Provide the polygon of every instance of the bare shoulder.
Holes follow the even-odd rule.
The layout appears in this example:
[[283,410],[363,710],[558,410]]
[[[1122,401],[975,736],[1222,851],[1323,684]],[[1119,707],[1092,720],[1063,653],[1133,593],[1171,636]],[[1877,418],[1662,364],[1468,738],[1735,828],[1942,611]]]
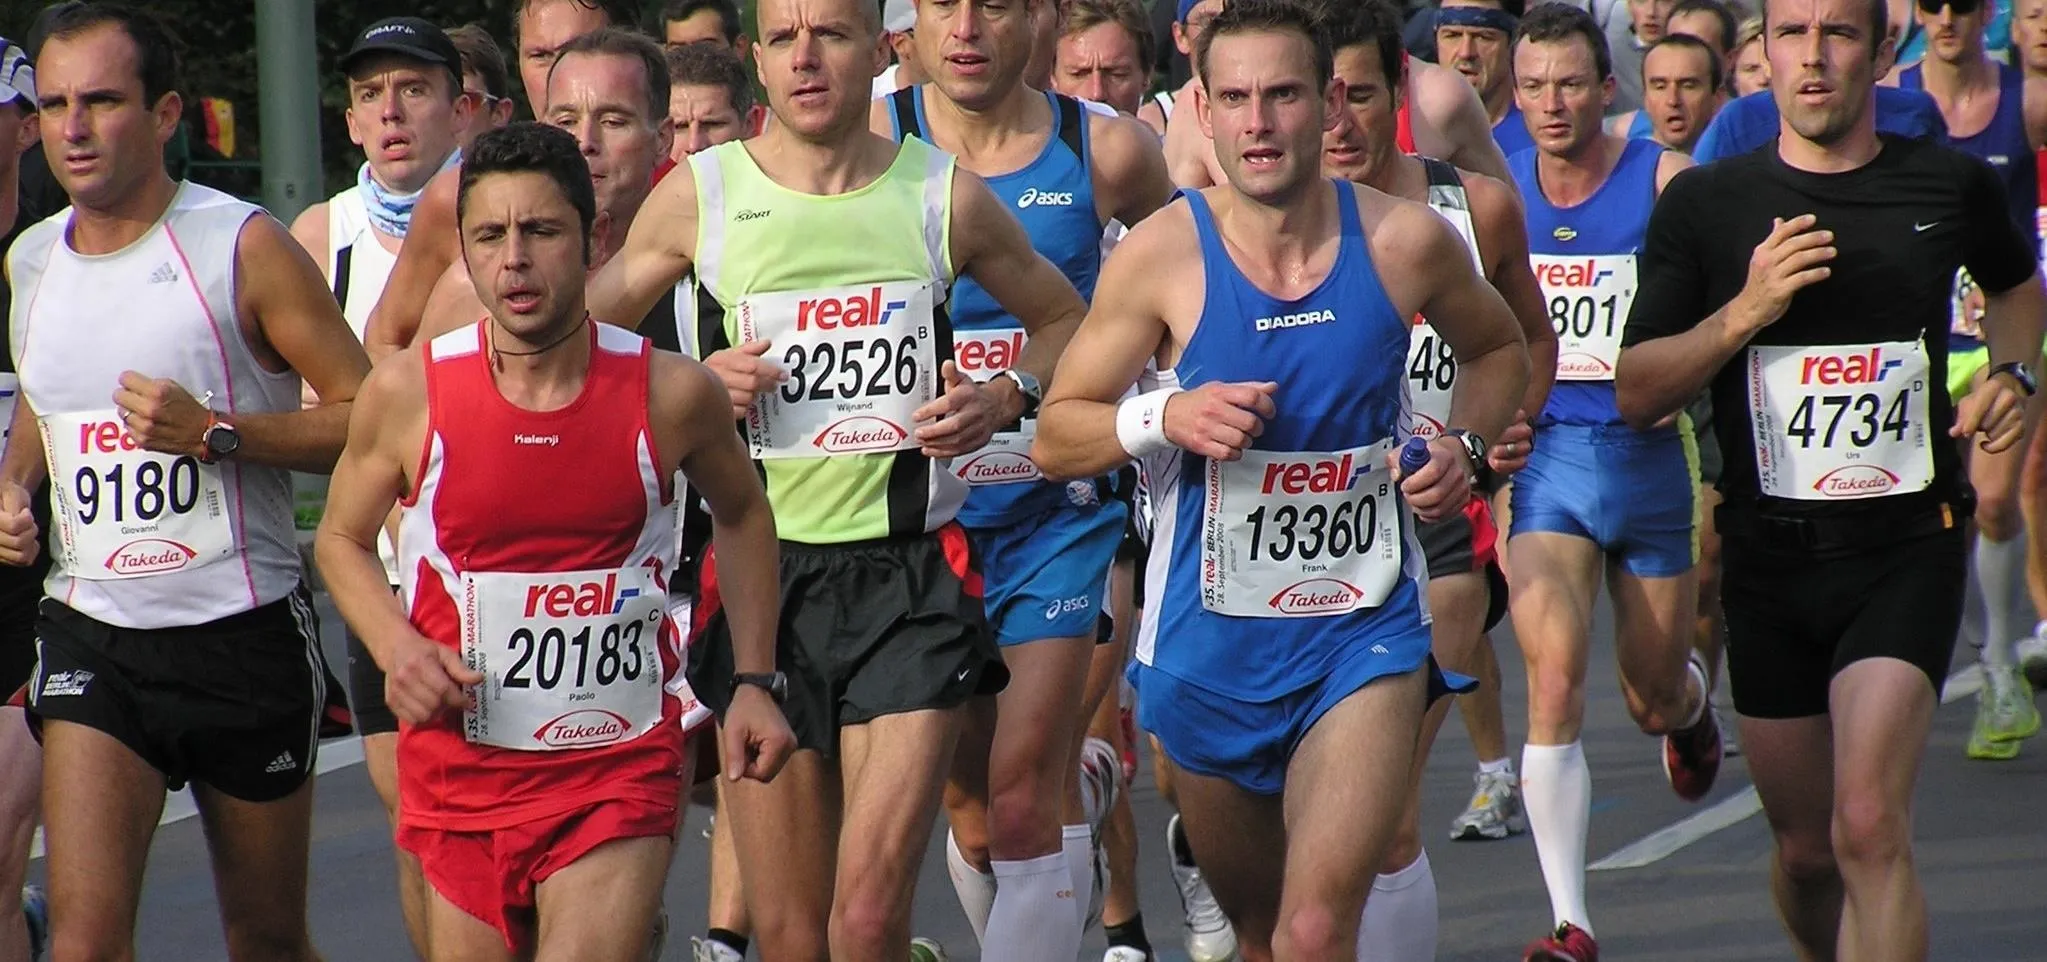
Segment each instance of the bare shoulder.
[[425,341],[419,344],[396,352],[376,364],[362,382],[354,400],[356,412],[370,411],[370,415],[357,415],[358,421],[367,418],[374,423],[392,415],[408,416],[415,411],[423,412],[426,398]]
[[1525,234],[1525,208],[1518,190],[1513,186],[1493,177],[1473,171],[1459,170],[1470,206],[1473,221],[1483,244],[1490,243],[1500,230],[1511,226],[1520,228]]
[[650,348],[649,391],[650,414],[659,422],[671,425],[690,424],[699,419],[703,408],[710,407],[729,414],[730,402],[717,377],[698,361],[678,353]]
[[1154,133],[1155,138],[1162,140],[1166,133],[1168,122],[1163,108],[1156,99],[1148,97],[1140,107],[1136,115],[1137,119],[1147,125]]
[[1674,150],[1665,150],[1659,158],[1656,179],[1656,190],[1659,196],[1675,176],[1685,170],[1696,166],[1696,162],[1687,154]]
[[421,320],[420,338],[424,341],[475,322],[485,311],[465,264],[459,260],[447,268],[437,281],[429,298]]
[[1416,111],[1439,129],[1471,104],[1479,102],[1475,91],[1464,77],[1452,69],[1411,58],[1409,74],[1412,86],[1411,103]]
[[1390,274],[1431,273],[1440,266],[1439,259],[1449,257],[1469,263],[1469,255],[1453,227],[1425,203],[1392,196],[1370,188],[1346,184],[1357,196],[1364,231],[1369,240],[1373,259],[1383,277]]
[[1095,160],[1124,170],[1137,159],[1145,156],[1163,154],[1160,138],[1150,125],[1134,117],[1098,113],[1089,111],[1085,115],[1090,126],[1089,131]]
[[290,228],[290,235],[310,254],[319,255],[326,251],[329,226],[329,202],[321,201],[308,207],[295,218]]
[[1187,262],[1199,263],[1200,247],[1190,204],[1183,196],[1172,201],[1130,229],[1109,255],[1110,261],[1122,264],[1121,270],[1139,270],[1149,276],[1159,270],[1174,270],[1176,264],[1183,267]]

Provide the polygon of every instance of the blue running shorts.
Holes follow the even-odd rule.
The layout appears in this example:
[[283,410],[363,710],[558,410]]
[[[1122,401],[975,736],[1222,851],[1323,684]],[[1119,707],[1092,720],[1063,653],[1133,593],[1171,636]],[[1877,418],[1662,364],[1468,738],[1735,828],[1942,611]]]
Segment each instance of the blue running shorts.
[[1525,468],[1515,475],[1511,490],[1511,535],[1544,532],[1563,534],[1592,541],[1633,575],[1646,578],[1673,578],[1691,569],[1697,561],[1698,471],[1696,449],[1688,425],[1641,433],[1623,425],[1586,426],[1554,424],[1537,428],[1533,450]]
[[1109,499],[1093,506],[1059,509],[1048,514],[1000,527],[967,529],[983,568],[986,619],[1001,647],[1048,639],[1096,636],[1104,607],[1108,572],[1124,534],[1129,507],[1120,500]]

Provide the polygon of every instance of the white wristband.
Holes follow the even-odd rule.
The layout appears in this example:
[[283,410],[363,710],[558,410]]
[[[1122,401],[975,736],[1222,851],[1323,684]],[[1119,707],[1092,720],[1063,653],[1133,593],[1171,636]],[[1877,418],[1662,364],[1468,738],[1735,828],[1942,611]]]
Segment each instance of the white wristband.
[[1174,447],[1166,436],[1164,424],[1165,407],[1170,398],[1181,391],[1179,387],[1163,388],[1128,398],[1118,405],[1116,419],[1116,433],[1119,443],[1133,459],[1140,459]]

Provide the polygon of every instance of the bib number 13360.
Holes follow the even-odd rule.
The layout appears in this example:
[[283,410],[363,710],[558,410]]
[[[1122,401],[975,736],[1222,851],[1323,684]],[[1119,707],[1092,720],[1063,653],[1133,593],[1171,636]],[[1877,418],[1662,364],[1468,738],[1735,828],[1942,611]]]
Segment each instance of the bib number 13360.
[[1246,451],[1239,462],[1209,462],[1204,504],[1202,576],[1203,607],[1219,614],[1253,617],[1303,617],[1339,614],[1380,606],[1398,582],[1402,565],[1401,510],[1385,460],[1390,441],[1329,454]]

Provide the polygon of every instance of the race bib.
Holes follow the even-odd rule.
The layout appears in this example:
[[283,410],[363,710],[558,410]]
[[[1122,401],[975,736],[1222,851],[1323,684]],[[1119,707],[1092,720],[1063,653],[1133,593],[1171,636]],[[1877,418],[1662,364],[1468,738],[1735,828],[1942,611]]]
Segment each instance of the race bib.
[[810,457],[888,452],[918,447],[911,434],[915,411],[937,395],[933,335],[934,285],[908,281],[813,291],[750,295],[736,306],[740,341],[769,340],[787,378],[778,389],[761,394],[746,415],[746,431],[752,457],[759,459]]
[[465,663],[485,676],[463,718],[465,738],[471,743],[529,751],[583,749],[630,741],[656,726],[662,718],[663,678],[660,646],[666,599],[650,567],[532,574],[465,572],[461,610],[462,650]]
[[203,464],[190,455],[177,456],[145,450],[125,428],[116,411],[110,410],[50,415],[39,419],[50,474],[55,532],[54,559],[72,577],[95,581],[138,578],[199,568],[235,555],[237,547],[219,466]]
[[1205,609],[1220,614],[1248,617],[1302,617],[1339,615],[1382,605],[1402,575],[1401,508],[1385,458],[1394,445],[1389,441],[1329,454],[1245,451],[1240,461],[1208,461],[1202,539],[1202,602]]
[[1575,256],[1531,254],[1531,265],[1541,287],[1550,320],[1559,340],[1557,380],[1565,381],[1612,381],[1622,333],[1637,287],[1637,260],[1634,254]]
[[1417,317],[1417,323],[1412,327],[1407,362],[1407,384],[1411,410],[1414,416],[1412,428],[1414,434],[1431,439],[1439,436],[1446,427],[1451,410],[1452,388],[1458,367],[1454,353],[1429,324]]
[[[952,469],[957,476],[971,486],[1042,480],[1044,476],[1029,454],[1035,431],[1035,419],[1021,421],[1017,430],[998,431],[982,449],[953,461]],[[954,331],[955,362],[962,374],[984,383],[1015,365],[1026,342],[1026,333],[1019,328],[1001,330]]]
[[1925,490],[1933,480],[1932,445],[1929,411],[1930,361],[1918,342],[1806,347],[1752,345],[1748,352],[1748,386],[1757,439],[1756,460],[1762,494],[1773,497],[1819,501],[1867,498]]

